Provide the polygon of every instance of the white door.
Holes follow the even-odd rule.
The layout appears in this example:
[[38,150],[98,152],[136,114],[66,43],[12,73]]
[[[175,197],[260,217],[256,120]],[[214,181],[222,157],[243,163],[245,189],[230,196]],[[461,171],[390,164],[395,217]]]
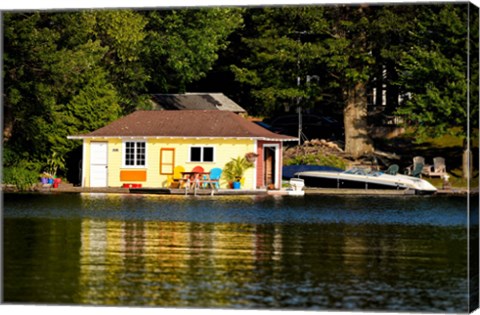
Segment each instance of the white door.
[[107,187],[107,146],[108,148],[107,142],[91,142],[90,147],[90,187]]

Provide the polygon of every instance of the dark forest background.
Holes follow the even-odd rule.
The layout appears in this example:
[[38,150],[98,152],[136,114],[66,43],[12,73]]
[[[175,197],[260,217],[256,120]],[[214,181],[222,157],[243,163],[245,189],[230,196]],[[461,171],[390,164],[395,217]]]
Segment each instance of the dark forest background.
[[393,117],[415,135],[417,141],[427,138],[450,135],[467,140],[468,123],[478,127],[478,42],[478,8],[468,3],[440,3],[419,5],[329,5],[242,8],[237,7],[147,10],[107,10],[12,12],[3,12],[3,164],[5,176],[38,176],[41,171],[63,174],[78,167],[71,162],[79,155],[81,142],[66,139],[68,135],[87,133],[137,109],[149,109],[151,93],[222,92],[247,110],[251,116],[267,118],[296,112],[299,107],[304,113],[333,117],[342,123],[344,130],[343,141],[346,152],[358,156],[374,151],[376,144],[370,135],[373,126],[384,124],[386,118]]

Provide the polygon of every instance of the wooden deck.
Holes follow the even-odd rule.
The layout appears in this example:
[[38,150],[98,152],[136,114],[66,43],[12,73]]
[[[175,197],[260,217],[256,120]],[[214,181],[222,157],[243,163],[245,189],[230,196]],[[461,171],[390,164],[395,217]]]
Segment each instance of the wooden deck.
[[187,190],[183,189],[161,188],[131,188],[129,193],[140,194],[152,194],[175,195],[262,195],[267,193],[267,190],[255,190],[233,189],[216,189],[204,188],[193,190],[194,189]]
[[[45,185],[36,191],[46,193],[93,193],[142,194],[175,195],[185,195],[185,189],[157,188],[133,188],[109,187],[96,188],[82,187],[76,187],[70,184],[65,184],[61,183],[58,188],[54,188],[49,185]],[[415,194],[410,190],[382,190],[346,189],[324,188],[305,188],[305,195],[350,195],[397,196],[410,195]],[[273,190],[259,189],[255,190],[233,189],[214,189],[213,195],[219,195],[223,196],[228,195],[286,195],[282,190]],[[444,190],[438,190],[435,195],[464,195],[468,193],[468,189],[455,188]],[[212,195],[212,188],[203,188],[201,189],[187,191],[187,195]],[[478,187],[470,191],[471,194],[478,194]],[[2,187],[2,191],[10,191],[6,187]]]

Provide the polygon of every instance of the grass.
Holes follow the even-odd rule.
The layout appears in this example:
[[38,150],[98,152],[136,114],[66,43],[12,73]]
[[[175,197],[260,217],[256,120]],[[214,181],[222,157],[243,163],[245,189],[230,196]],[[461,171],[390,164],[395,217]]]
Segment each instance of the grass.
[[[446,161],[447,171],[450,176],[449,181],[452,188],[467,188],[468,182],[462,177],[463,149],[463,141],[461,137],[450,135],[446,135],[439,137],[427,139],[420,143],[415,141],[414,135],[405,134],[396,138],[383,140],[376,143],[377,148],[383,151],[395,153],[402,157],[398,163],[402,169],[412,164],[412,160],[414,156],[423,156],[428,164],[433,164],[433,158],[438,156],[444,157]],[[479,173],[478,169],[479,153],[479,133],[477,128],[472,134],[472,146],[471,150],[473,154],[474,168],[473,175],[470,184],[471,187],[478,187],[479,183]],[[442,187],[443,181],[439,178],[433,178],[423,177],[438,188]]]
[[[463,178],[461,169],[455,169],[451,171],[446,170],[450,176],[449,181],[452,188],[468,188],[468,181]],[[423,179],[427,180],[433,185],[438,188],[442,188],[443,184],[443,180],[440,178],[429,178],[424,176]],[[478,187],[479,183],[479,173],[476,169],[473,174],[472,178],[470,182],[470,187]]]

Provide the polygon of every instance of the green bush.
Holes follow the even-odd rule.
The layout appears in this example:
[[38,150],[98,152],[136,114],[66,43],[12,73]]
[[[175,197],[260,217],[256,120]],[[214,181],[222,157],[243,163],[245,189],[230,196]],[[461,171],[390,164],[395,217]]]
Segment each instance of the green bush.
[[346,164],[344,160],[336,156],[332,155],[323,155],[325,154],[312,154],[298,155],[292,158],[284,160],[284,165],[314,165],[329,166],[344,169],[346,168]]
[[28,170],[28,169],[20,167],[7,167],[3,169],[3,183],[16,186],[16,188],[22,191],[30,190],[33,186],[39,182],[39,176],[37,171]]

